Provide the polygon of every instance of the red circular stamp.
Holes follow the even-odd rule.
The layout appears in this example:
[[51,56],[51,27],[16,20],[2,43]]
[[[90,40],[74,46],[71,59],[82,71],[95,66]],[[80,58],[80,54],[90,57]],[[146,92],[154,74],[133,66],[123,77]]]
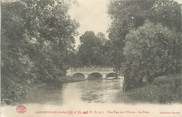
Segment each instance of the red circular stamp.
[[28,110],[27,109],[24,105],[18,105],[16,108],[16,112],[20,113],[24,113]]

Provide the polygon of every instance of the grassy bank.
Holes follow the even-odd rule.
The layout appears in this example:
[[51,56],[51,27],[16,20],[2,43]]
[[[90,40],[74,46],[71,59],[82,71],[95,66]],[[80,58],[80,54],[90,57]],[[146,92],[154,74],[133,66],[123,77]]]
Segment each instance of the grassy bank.
[[182,74],[174,74],[176,75],[171,75],[163,76],[155,78],[154,82],[151,84],[144,86],[144,87],[131,90],[127,91],[125,95],[126,95],[128,99],[134,102],[139,102],[156,103],[182,103]]

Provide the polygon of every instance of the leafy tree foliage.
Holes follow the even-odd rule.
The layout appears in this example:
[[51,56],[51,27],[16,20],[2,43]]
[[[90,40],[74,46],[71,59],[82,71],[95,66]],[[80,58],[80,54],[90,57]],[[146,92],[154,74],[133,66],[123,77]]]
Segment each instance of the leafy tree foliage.
[[107,39],[103,33],[98,33],[96,36],[95,33],[92,31],[87,31],[82,35],[80,36],[80,40],[81,44],[78,51],[76,55],[78,61],[77,66],[109,66],[110,64],[110,56],[107,50],[110,50]]
[[[31,85],[32,83],[39,82],[41,83],[50,80],[54,80],[58,79],[65,74],[67,67],[64,62],[68,54],[73,51],[75,30],[79,26],[75,21],[71,19],[67,12],[68,12],[69,4],[59,0],[21,0],[16,2],[6,2],[2,4],[2,60],[1,68],[2,66],[2,99],[10,99],[14,101],[18,100],[13,97],[22,98],[22,97],[18,92],[19,89],[27,89],[25,86]],[[24,92],[23,90],[19,92]]]
[[[154,77],[166,73],[171,73],[176,72],[180,70],[180,65],[178,66],[179,61],[181,54],[180,55],[181,49],[181,37],[177,34],[181,32],[181,12],[179,4],[173,0],[112,0],[110,4],[109,10],[108,12],[111,17],[112,22],[109,30],[109,37],[113,45],[113,59],[114,67],[119,70],[121,69],[123,65],[126,67],[125,76],[126,80],[126,85],[131,85],[127,87],[135,87],[141,85],[143,81],[141,80],[146,79],[149,81]],[[148,23],[150,22],[144,23],[148,20],[154,23]],[[151,41],[152,44],[151,47],[149,46]],[[170,64],[164,64],[168,62]]]
[[31,66],[29,60],[28,62],[25,58],[27,57],[23,54],[23,49],[21,48],[25,48],[26,44],[25,40],[23,40],[24,27],[22,21],[23,19],[20,17],[22,12],[23,7],[21,4],[15,3],[5,3],[3,4],[2,5],[2,32],[1,30],[2,36],[1,46],[2,54],[2,59],[1,63],[2,77],[1,81],[2,83],[2,99],[6,98],[7,99],[15,100],[19,100],[18,95],[23,95],[22,86],[20,85],[25,84],[27,84],[28,79],[22,78],[28,75],[25,73],[29,71],[30,70],[26,67],[29,65]]
[[[57,75],[60,76],[64,75],[64,70],[66,69],[64,64],[64,60],[68,54],[69,52],[73,50],[74,38],[75,30],[77,26],[75,22],[71,20],[69,16],[67,14],[68,6],[64,5],[62,0],[62,2],[61,2],[57,0],[51,1],[53,0],[42,0],[38,1],[30,0],[23,0],[23,3],[27,6],[25,10],[27,11],[25,15],[25,19],[27,20],[25,26],[26,31],[27,29],[27,38],[30,40],[34,39],[35,41],[35,46],[32,48],[37,48],[34,50],[30,50],[32,51],[28,53],[31,53],[30,58],[36,63],[35,66],[35,71],[40,77],[40,78],[44,77],[45,80],[45,73],[47,77],[47,79],[53,78],[52,79],[56,78]],[[43,67],[45,71],[42,71]],[[43,62],[44,58],[46,58],[45,61],[44,60]]]
[[116,69],[120,69],[125,60],[125,58],[123,54],[123,48],[125,45],[125,37],[129,31],[131,29],[136,28],[139,26],[143,25],[144,22],[148,15],[150,8],[152,8],[152,4],[154,3],[154,0],[115,0],[111,1],[109,9],[109,14],[111,17],[112,22],[110,27],[109,30],[109,37],[111,40],[113,44],[114,53],[113,54],[113,60],[112,60],[114,64]]
[[113,49],[114,49],[113,57],[113,62],[116,68],[119,69],[127,58],[123,55],[123,47],[125,46],[125,42],[126,36],[129,32],[130,30],[135,29],[136,29],[144,24],[145,20],[151,20],[152,22],[164,24],[162,25],[167,26],[171,29],[175,29],[176,31],[180,31],[181,17],[180,5],[176,2],[172,0],[112,0],[109,7],[109,11],[108,12],[110,16],[112,21],[109,30],[109,37],[114,45]]
[[151,82],[154,78],[162,75],[178,73],[181,72],[182,64],[181,66],[182,52],[182,38],[176,32],[172,31],[166,27],[165,27],[160,24],[156,24],[156,25],[152,23],[147,21],[144,25],[144,26],[140,27],[136,30],[130,31],[130,32],[126,37],[126,43],[124,49],[124,55],[126,56],[127,60],[127,72],[126,76],[127,78],[126,82],[130,85],[125,88],[130,88],[140,86],[144,83]]
[[181,28],[181,11],[180,4],[179,4],[176,2],[172,0],[157,0],[153,5],[152,10],[151,8],[151,13],[150,17],[151,21],[155,22],[159,22],[163,24],[164,26],[168,26],[169,28],[177,31],[182,31],[180,30]]

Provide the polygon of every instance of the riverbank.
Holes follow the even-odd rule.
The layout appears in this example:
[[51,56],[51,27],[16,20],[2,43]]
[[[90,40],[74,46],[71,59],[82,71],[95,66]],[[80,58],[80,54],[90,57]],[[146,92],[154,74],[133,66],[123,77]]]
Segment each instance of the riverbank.
[[155,78],[154,82],[152,84],[145,86],[141,88],[133,89],[126,92],[126,96],[131,100],[133,100],[133,102],[137,102],[156,103],[162,103],[166,104],[167,103],[182,103],[182,74],[174,74],[172,75],[162,76]]

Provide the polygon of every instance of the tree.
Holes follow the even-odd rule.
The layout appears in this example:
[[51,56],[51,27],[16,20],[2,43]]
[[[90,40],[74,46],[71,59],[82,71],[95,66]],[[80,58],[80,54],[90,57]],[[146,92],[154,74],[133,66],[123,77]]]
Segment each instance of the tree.
[[101,40],[99,40],[96,36],[94,32],[90,31],[86,31],[83,35],[80,36],[80,39],[81,45],[80,45],[78,54],[79,58],[82,63],[82,65],[87,66],[92,66],[101,64],[102,62],[100,57],[101,57],[100,55],[101,51],[101,47],[102,43]]
[[180,30],[181,26],[181,5],[176,2],[173,0],[157,0],[153,5],[153,7],[151,9],[151,13],[150,17],[151,21],[155,22],[159,22],[165,26],[167,26],[171,29],[175,30],[176,31],[182,31]]
[[2,76],[1,80],[2,84],[1,88],[2,94],[2,99],[4,99],[8,100],[7,103],[11,101],[19,101],[24,94],[23,85],[27,88],[29,79],[27,72],[29,72],[29,71],[31,67],[31,63],[27,57],[24,53],[24,49],[26,48],[27,44],[25,40],[23,39],[24,37],[24,29],[23,20],[21,16],[22,14],[22,10],[25,7],[17,2],[13,2],[15,3],[3,3],[2,6],[2,30],[1,32],[2,36],[1,47],[2,53],[1,70]]
[[109,37],[111,40],[113,44],[113,49],[114,51],[113,56],[113,60],[112,60],[116,69],[120,69],[123,65],[125,61],[125,58],[123,54],[123,48],[125,45],[125,38],[131,29],[135,29],[142,25],[143,25],[144,21],[147,19],[151,9],[153,5],[156,0],[112,0],[109,7],[109,11],[108,12],[112,20],[111,25],[109,29]]
[[108,12],[110,16],[112,21],[109,30],[109,37],[111,40],[113,44],[114,53],[113,54],[113,62],[115,66],[117,69],[121,68],[125,61],[126,60],[124,55],[123,54],[123,47],[125,46],[125,42],[126,36],[129,32],[130,30],[135,29],[143,25],[146,20],[149,20],[155,23],[160,23],[165,26],[167,26],[171,29],[175,30],[179,32],[181,21],[181,17],[180,5],[176,2],[173,0],[112,0],[109,7],[109,11]]
[[2,100],[9,99],[16,102],[23,98],[22,93],[35,82],[40,83],[46,82],[48,80],[55,80],[65,75],[65,70],[67,69],[67,65],[65,63],[67,57],[69,53],[73,51],[74,41],[74,36],[76,33],[76,29],[78,25],[75,21],[71,19],[68,13],[69,4],[65,3],[60,0],[21,0],[14,2],[6,2],[2,3],[2,65],[1,63],[2,71]]
[[106,38],[104,33],[100,32],[98,33],[96,34],[98,35],[96,35],[99,40],[101,41],[102,45],[105,45],[106,41],[107,43],[107,38]]
[[62,1],[58,0],[42,0],[38,1],[30,0],[22,0],[22,3],[26,6],[25,11],[26,11],[24,15],[25,23],[25,30],[27,31],[26,36],[28,40],[34,40],[35,43],[31,46],[34,46],[26,52],[31,54],[29,56],[34,62],[34,72],[43,80],[55,79],[58,76],[64,76],[65,74],[66,66],[68,66],[64,64],[68,54],[73,50],[74,40],[75,30],[78,26],[76,22],[69,18],[71,17],[67,14],[69,6]]
[[132,30],[126,37],[126,43],[124,49],[124,55],[126,56],[127,60],[127,68],[125,76],[125,82],[126,82],[125,86],[126,90],[137,87],[142,86],[142,84],[149,82],[149,83],[152,82],[155,77],[167,74],[180,73],[182,68],[181,63],[182,55],[181,57],[182,43],[182,39],[179,34],[160,24],[154,24],[148,21],[144,24],[144,26],[140,27],[136,30]]
[[79,60],[79,64],[82,66],[109,66],[111,65],[109,61],[110,61],[110,56],[107,50],[109,49],[108,41],[103,33],[98,33],[96,36],[95,33],[92,31],[87,31],[82,35],[80,36],[81,46],[80,44],[79,50],[77,54]]

